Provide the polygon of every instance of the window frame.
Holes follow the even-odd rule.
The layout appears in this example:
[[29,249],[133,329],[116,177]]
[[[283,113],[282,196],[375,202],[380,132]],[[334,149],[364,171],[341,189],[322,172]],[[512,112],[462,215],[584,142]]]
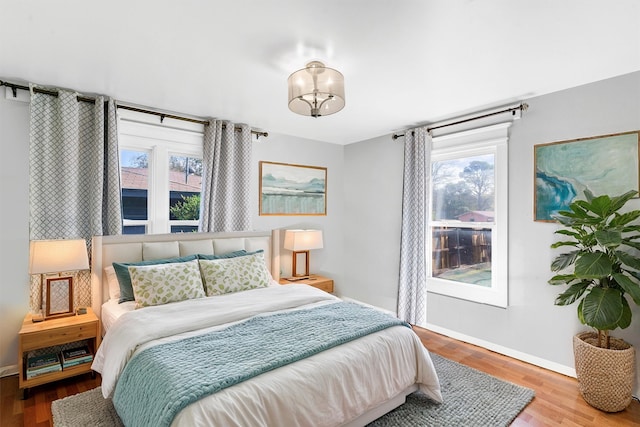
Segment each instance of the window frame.
[[199,220],[170,220],[169,203],[170,195],[169,172],[169,160],[171,156],[178,156],[203,159],[203,141],[204,125],[175,119],[164,118],[162,121],[158,116],[126,110],[118,110],[119,155],[124,150],[146,152],[148,157],[147,220],[133,220],[123,219],[123,227],[139,225],[145,225],[146,234],[152,234],[171,233],[171,226],[190,225],[198,225]]
[[[426,245],[427,263],[427,291],[460,299],[501,307],[508,307],[508,132],[512,122],[508,122],[436,137],[432,139],[431,159],[429,165],[429,203],[427,215]],[[484,154],[494,154],[494,222],[465,222],[446,220],[435,221],[431,218],[433,210],[433,195],[432,170],[434,162],[474,156]],[[443,226],[449,226],[459,228],[492,228],[491,256],[492,284],[490,288],[433,277],[433,249],[432,229]]]

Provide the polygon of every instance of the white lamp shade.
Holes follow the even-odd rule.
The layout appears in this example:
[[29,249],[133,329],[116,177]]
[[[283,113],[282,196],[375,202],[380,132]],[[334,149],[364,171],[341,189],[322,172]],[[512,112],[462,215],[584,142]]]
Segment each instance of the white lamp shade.
[[342,74],[334,69],[326,67],[320,61],[311,61],[306,67],[291,74],[288,79],[288,93],[289,109],[298,114],[316,117],[329,115],[342,110],[345,105],[344,78]]
[[304,251],[323,248],[323,236],[321,230],[285,230],[284,248],[293,251]]
[[75,239],[73,240],[39,240],[30,242],[30,255],[29,274],[35,274],[56,273],[70,271],[85,270],[89,269],[88,254],[85,240],[81,239]]

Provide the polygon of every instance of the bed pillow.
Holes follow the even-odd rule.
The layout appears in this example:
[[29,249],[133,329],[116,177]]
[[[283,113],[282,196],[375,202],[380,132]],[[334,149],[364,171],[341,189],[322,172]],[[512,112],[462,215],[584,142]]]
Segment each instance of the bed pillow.
[[152,265],[128,266],[137,308],[159,305],[191,299],[205,297],[198,261],[194,259],[193,261]]
[[271,282],[271,276],[265,264],[263,251],[257,251],[256,253],[249,255],[232,258],[208,260],[202,259],[198,260],[204,283],[204,288],[207,296],[211,296],[269,286]]
[[119,284],[115,270],[113,266],[109,266],[104,268],[105,275],[107,282],[109,294],[109,299],[120,299],[120,289]]
[[119,283],[120,293],[119,303],[122,303],[126,301],[133,301],[135,300],[130,276],[128,268],[130,266],[144,266],[192,261],[196,259],[196,255],[190,255],[188,256],[163,259],[140,261],[141,262],[123,263],[118,263],[114,262],[113,265]]

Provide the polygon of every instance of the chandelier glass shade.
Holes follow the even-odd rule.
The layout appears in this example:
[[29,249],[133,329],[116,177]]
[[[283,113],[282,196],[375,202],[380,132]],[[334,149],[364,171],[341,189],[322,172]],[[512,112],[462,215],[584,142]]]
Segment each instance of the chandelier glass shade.
[[315,117],[324,116],[332,114],[342,110],[345,104],[344,85],[344,78],[342,74],[334,69],[325,67],[323,63],[318,61],[312,61],[307,64],[305,68],[297,71],[291,74],[288,79],[288,105],[290,110],[298,114]]

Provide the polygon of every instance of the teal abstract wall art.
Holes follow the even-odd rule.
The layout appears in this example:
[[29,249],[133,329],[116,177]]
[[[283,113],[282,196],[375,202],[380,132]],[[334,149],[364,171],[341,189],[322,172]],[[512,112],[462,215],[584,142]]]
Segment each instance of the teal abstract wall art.
[[535,145],[534,149],[535,165],[534,188],[534,220],[552,222],[554,213],[567,208],[571,202],[577,199],[584,199],[584,190],[588,189],[596,196],[604,194],[615,196],[631,190],[640,190],[639,163],[640,131],[622,133]]
[[327,205],[326,193],[327,173],[327,168],[323,167],[286,164],[260,161],[260,194],[259,215],[326,215]]

